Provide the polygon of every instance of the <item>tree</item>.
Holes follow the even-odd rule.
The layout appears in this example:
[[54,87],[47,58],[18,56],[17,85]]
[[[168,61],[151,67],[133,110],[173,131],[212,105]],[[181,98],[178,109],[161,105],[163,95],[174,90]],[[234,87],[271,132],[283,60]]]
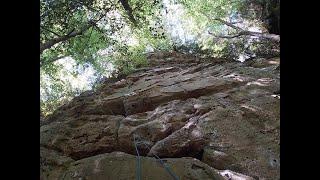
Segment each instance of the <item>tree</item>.
[[[158,0],[40,0],[41,4],[40,41],[40,64],[42,76],[41,87],[44,96],[41,100],[42,107],[49,112],[84,89],[72,89],[70,83],[60,79],[59,74],[62,70],[61,64],[57,63],[63,58],[70,57],[75,60],[76,65],[90,65],[96,70],[97,77],[102,77],[106,70],[106,64],[111,63],[114,67],[113,76],[120,76],[125,75],[147,64],[145,52],[149,49],[156,51],[168,51],[174,49],[187,53],[193,53],[208,56],[235,58],[244,53],[264,56],[277,53],[278,46],[280,41],[279,16],[279,0],[200,0],[183,0],[162,2]],[[184,17],[178,17],[186,20],[183,28],[184,32],[188,31],[194,35],[195,39],[183,41],[172,36],[165,24],[162,12],[168,12],[168,3],[173,6],[178,5],[187,12]],[[249,28],[258,27],[261,31],[257,32]],[[72,72],[72,76],[78,76],[77,72]],[[276,53],[272,50],[276,48]]]
[[[275,46],[279,47],[280,41],[280,35],[277,30],[270,30],[273,29],[278,29],[270,26],[270,22],[267,21],[271,16],[279,20],[279,13],[274,13],[279,11],[279,0],[234,0],[230,1],[224,0],[218,0],[214,1],[206,0],[196,0],[192,1],[186,0],[180,0],[188,12],[189,16],[195,19],[198,25],[198,29],[200,29],[198,37],[203,37],[197,42],[200,43],[209,50],[213,50],[212,53],[216,56],[228,57],[235,52],[238,52],[233,57],[248,53],[252,56],[255,56],[262,51],[268,51]],[[263,42],[264,46],[256,45]],[[279,21],[274,21],[278,25],[279,25]],[[202,34],[208,34],[211,38]],[[237,47],[235,49],[231,47]],[[275,51],[279,51],[276,48]]]
[[[60,72],[64,69],[55,62],[67,57],[72,57],[80,66],[88,63],[94,67],[97,72],[97,76],[101,76],[105,71],[104,64],[111,62],[115,65],[117,69],[122,69],[125,73],[129,73],[133,69],[145,63],[143,56],[144,46],[134,47],[136,48],[129,47],[127,43],[120,38],[124,36],[134,36],[134,33],[139,33],[139,38],[144,38],[142,37],[149,33],[143,30],[142,26],[146,27],[152,17],[154,12],[158,10],[159,1],[150,3],[146,0],[142,1],[126,0],[41,0],[40,33],[40,56],[41,78],[42,76],[41,87],[42,90],[41,105],[45,115],[53,110],[65,102],[76,94],[76,90],[71,88],[70,82],[61,80]],[[104,57],[100,55],[99,51],[112,47],[114,53],[108,57]],[[77,76],[77,72],[72,73]]]
[[[93,0],[95,1],[87,0],[41,0],[41,15],[40,17],[41,21],[40,25],[41,29],[40,42],[40,53],[43,57],[41,60],[41,65],[45,65],[47,63],[51,63],[58,59],[59,55],[62,57],[67,56],[71,56],[75,54],[82,54],[82,52],[71,51],[72,53],[67,50],[73,48],[70,43],[71,39],[80,40],[91,36],[91,33],[86,33],[89,31],[96,31],[99,35],[105,39],[105,41],[101,41],[97,44],[95,44],[88,42],[91,46],[96,45],[100,47],[103,43],[105,47],[109,44],[110,37],[113,33],[124,27],[124,23],[132,23],[134,27],[138,26],[140,19],[142,24],[147,22],[146,17],[151,15],[156,8],[160,3],[159,1],[151,4],[146,0],[144,2],[138,1],[118,0],[120,1],[112,0]],[[107,17],[110,12],[120,13],[123,17],[127,17],[128,21],[114,21],[114,19]],[[106,24],[107,22],[111,27],[107,30],[100,25]],[[88,43],[82,43],[82,45],[86,45]],[[93,54],[97,52],[87,52]],[[48,50],[53,52],[44,52]],[[45,53],[50,55],[42,55]]]

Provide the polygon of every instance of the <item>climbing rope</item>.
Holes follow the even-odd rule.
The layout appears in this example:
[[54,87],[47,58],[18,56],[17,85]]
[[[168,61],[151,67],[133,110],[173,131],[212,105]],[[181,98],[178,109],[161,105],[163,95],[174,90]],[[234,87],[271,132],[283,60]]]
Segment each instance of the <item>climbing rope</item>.
[[134,142],[135,148],[137,155],[137,164],[136,168],[137,166],[136,173],[136,178],[137,180],[141,180],[141,159],[137,146],[136,137],[134,134]]
[[[136,139],[137,136],[134,133],[133,137],[134,135],[134,143],[137,154],[137,171],[136,169],[137,175],[137,180],[141,180],[141,158],[138,150],[137,145],[141,144],[141,143],[145,145],[149,151],[149,153],[151,149],[150,148],[145,142],[141,141],[137,142]],[[155,154],[153,154],[153,155],[161,164],[165,169],[171,176],[174,180],[179,180],[179,177],[171,170],[169,166],[167,166],[163,160],[158,156]]]

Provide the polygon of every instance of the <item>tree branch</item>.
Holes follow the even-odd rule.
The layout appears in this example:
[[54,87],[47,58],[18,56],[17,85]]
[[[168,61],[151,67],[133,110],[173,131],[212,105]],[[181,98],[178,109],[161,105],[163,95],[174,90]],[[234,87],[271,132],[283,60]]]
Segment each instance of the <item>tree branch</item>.
[[[215,20],[220,22],[230,27],[239,31],[240,31],[239,33],[235,35],[225,36],[217,36],[215,37],[222,38],[234,38],[246,35],[247,36],[253,36],[262,38],[269,39],[273,41],[280,42],[280,36],[275,34],[262,33],[258,32],[254,32],[245,30],[239,27],[234,25],[234,24],[223,20],[219,18],[211,18],[205,14],[203,13],[207,18],[211,20]],[[210,31],[209,34],[212,34]]]
[[229,22],[232,24],[244,23],[242,22],[244,21],[238,21],[234,22]]
[[81,30],[77,31],[74,31],[74,29],[71,31],[66,35],[51,39],[44,43],[40,43],[40,54],[45,50],[50,48],[54,45],[61,42],[68,40],[71,38],[75,37],[82,34],[93,26],[105,16],[101,16],[98,20],[94,21],[90,21],[89,20],[88,25],[84,26]]
[[245,35],[249,35],[243,32],[239,32],[241,33],[234,35],[230,35],[224,36],[226,35],[218,35],[220,36],[213,35],[210,31],[209,34],[210,34],[217,38],[225,38],[230,39],[239,37]]
[[42,26],[41,27],[41,28],[59,37],[62,36],[57,33],[46,28]]
[[211,20],[215,20],[220,22],[232,28],[237,30],[244,31],[243,29],[239,27],[234,25],[234,24],[223,20],[219,18],[212,18],[214,19],[210,18]]
[[67,40],[73,37],[75,37],[82,34],[89,29],[92,25],[91,23],[90,25],[88,25],[84,27],[80,30],[76,32],[72,31],[74,32],[69,33],[66,35],[55,38],[52,39],[44,43],[41,43],[40,46],[40,54],[45,50],[50,48],[54,45],[60,42],[66,41]]
[[259,32],[245,31],[249,34],[247,35],[254,36],[258,37],[272,40],[278,42],[280,42],[280,36],[275,34],[261,33]]
[[128,0],[119,0],[119,1],[127,13],[127,15],[128,15],[131,22],[133,22],[133,23],[136,27],[137,23],[137,22],[133,15],[132,11],[133,13],[133,11],[131,7],[128,2]]

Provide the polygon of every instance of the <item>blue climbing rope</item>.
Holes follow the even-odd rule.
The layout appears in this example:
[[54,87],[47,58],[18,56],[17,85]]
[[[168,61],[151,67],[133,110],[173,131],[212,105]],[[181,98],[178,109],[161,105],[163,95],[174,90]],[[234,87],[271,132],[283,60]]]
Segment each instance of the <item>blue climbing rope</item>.
[[135,148],[137,155],[137,159],[136,178],[137,180],[141,180],[141,159],[137,146],[136,140],[136,136],[134,134],[134,142]]
[[[134,133],[133,137],[134,135],[134,141],[135,147],[137,154],[137,159],[138,163],[136,164],[138,164],[137,169],[137,179],[140,180],[141,176],[141,170],[140,155],[138,151],[137,145],[142,143],[146,146],[150,153],[151,148],[150,150],[150,148],[146,143],[142,141],[138,142],[136,142],[136,136]],[[174,180],[179,180],[179,177],[171,170],[169,166],[167,166],[163,160],[158,156],[155,154],[153,154],[154,157],[159,160],[161,164],[165,169],[171,176]]]

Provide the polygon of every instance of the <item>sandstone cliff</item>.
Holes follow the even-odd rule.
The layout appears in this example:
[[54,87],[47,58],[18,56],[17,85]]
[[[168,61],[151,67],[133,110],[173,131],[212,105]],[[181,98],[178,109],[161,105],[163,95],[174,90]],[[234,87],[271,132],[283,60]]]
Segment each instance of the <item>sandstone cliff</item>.
[[164,159],[180,179],[280,179],[280,67],[278,58],[253,60],[243,63],[220,59],[204,59],[182,54],[161,53],[149,55],[149,67],[141,69],[116,82],[105,82],[95,91],[86,92],[75,98],[68,104],[61,107],[50,116],[41,122],[40,131],[41,138],[40,143],[41,147],[40,164],[41,179],[135,179],[136,173],[135,149],[133,141],[134,134],[144,145],[139,146],[139,151],[142,156],[142,179],[170,179],[169,175],[151,156],[156,155]]

